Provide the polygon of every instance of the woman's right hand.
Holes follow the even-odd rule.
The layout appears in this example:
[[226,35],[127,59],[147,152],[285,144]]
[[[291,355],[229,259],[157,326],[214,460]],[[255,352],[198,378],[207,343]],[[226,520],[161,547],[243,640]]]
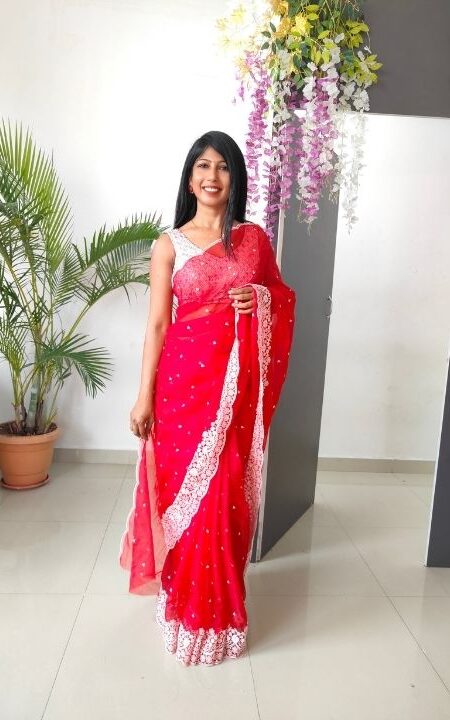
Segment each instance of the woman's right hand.
[[139,397],[130,413],[130,429],[134,435],[143,439],[146,439],[154,422],[153,402],[152,400]]

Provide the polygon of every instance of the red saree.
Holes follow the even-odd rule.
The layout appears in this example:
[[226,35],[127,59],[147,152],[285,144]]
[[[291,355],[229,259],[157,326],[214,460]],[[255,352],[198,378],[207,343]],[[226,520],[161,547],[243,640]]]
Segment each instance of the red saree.
[[[133,503],[120,546],[120,566],[130,571],[129,592],[139,594],[156,594],[156,620],[162,631],[166,650],[185,664],[215,665],[227,657],[238,657],[246,650],[247,620],[244,578],[251,553],[260,502],[262,464],[268,429],[285,379],[294,328],[296,293],[283,282],[269,238],[259,224],[243,223],[232,229],[233,258],[227,258],[220,239],[201,250],[178,229],[169,230],[176,256],[172,277],[174,301],[173,319],[165,338],[155,378],[153,429],[147,440],[140,440]],[[233,308],[227,290],[251,284],[256,304],[252,314],[242,314]]]

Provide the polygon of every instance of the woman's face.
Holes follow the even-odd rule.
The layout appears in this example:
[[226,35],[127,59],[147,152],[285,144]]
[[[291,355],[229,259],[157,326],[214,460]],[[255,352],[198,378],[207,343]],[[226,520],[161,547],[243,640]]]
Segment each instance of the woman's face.
[[209,147],[195,160],[189,181],[189,185],[192,189],[197,199],[197,202],[211,207],[221,208],[227,205],[230,188],[230,173],[223,156],[210,147]]

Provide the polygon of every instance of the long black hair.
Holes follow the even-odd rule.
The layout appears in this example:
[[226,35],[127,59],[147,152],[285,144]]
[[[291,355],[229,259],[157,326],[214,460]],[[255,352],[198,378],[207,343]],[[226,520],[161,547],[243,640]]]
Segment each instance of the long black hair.
[[189,180],[195,162],[208,147],[212,147],[215,151],[222,155],[230,173],[230,189],[223,227],[223,245],[228,256],[232,253],[231,246],[231,229],[235,219],[241,222],[245,222],[245,214],[247,199],[247,172],[244,157],[239,147],[233,138],[224,132],[211,130],[205,133],[194,142],[188,153],[183,167],[175,209],[174,228],[178,228],[186,223],[194,217],[197,209],[197,199],[194,193],[190,193],[188,188]]

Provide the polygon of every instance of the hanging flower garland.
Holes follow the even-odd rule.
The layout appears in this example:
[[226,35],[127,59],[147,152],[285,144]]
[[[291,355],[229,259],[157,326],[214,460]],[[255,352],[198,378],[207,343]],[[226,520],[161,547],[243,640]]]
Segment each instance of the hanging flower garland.
[[[382,65],[371,52],[368,37],[369,29],[363,19],[358,0],[321,0],[313,5],[305,0],[250,0],[242,3],[232,2],[229,14],[217,21],[221,45],[232,54],[236,68],[237,94],[242,101],[248,96],[251,102],[245,153],[248,172],[248,213],[254,212],[255,207],[262,199],[264,222],[267,232],[273,238],[279,211],[287,209],[294,189],[298,202],[298,219],[307,222],[308,232],[319,211],[319,199],[326,184],[334,180],[328,196],[336,201],[338,190],[343,189],[343,205],[348,231],[357,219],[355,212],[359,172],[362,165],[365,118],[362,113],[370,109],[367,88],[378,79],[376,72]],[[351,153],[345,142],[346,118],[351,110],[356,110],[356,130],[351,136]]]

